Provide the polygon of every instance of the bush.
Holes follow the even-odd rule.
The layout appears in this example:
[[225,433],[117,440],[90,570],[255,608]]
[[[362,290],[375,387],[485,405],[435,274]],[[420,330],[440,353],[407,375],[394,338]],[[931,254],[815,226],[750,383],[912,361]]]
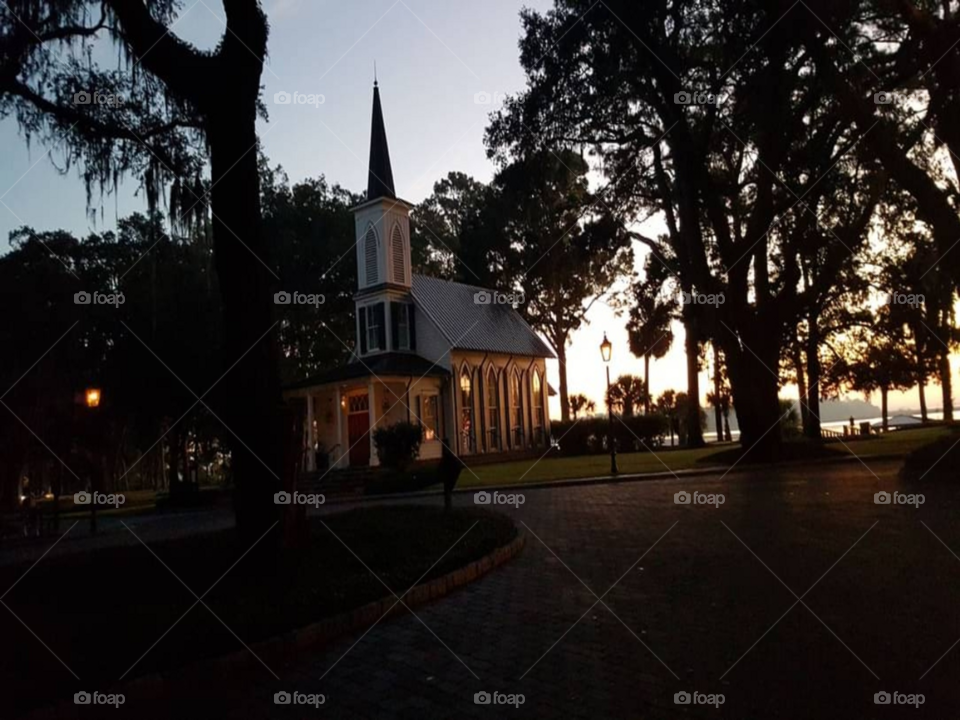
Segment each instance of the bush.
[[415,492],[429,488],[442,482],[438,461],[419,462],[403,471],[384,469],[365,484],[364,493],[368,495],[373,495]]
[[[940,438],[917,449],[908,454],[899,473],[901,479],[907,481],[916,481],[921,479],[925,481],[938,481],[957,482],[957,468],[960,463],[960,434],[955,429],[947,436]],[[895,434],[909,431],[899,430]]]
[[378,428],[374,431],[373,439],[381,465],[389,469],[404,471],[418,456],[423,435],[421,425],[408,422],[399,422],[392,425]]
[[663,444],[663,439],[669,430],[668,419],[660,415],[642,415],[638,416],[624,417],[614,420],[614,431],[618,452],[646,451]]
[[[573,421],[552,423],[552,436],[559,445],[560,455],[567,456],[602,454],[609,452],[607,441],[609,422],[607,418],[596,417]],[[645,451],[662,444],[664,435],[668,430],[667,418],[660,415],[640,415],[642,416],[614,417],[613,433],[618,451],[623,452]]]

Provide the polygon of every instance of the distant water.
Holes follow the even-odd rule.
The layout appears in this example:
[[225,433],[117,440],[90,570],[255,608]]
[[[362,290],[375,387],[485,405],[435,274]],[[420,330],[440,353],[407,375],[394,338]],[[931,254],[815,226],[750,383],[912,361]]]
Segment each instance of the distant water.
[[[833,430],[838,432],[842,432],[844,427],[849,425],[849,419],[845,421],[838,421],[822,423],[822,428]],[[882,417],[879,416],[870,418],[855,418],[855,424],[858,428],[860,422],[878,423],[882,422]],[[942,411],[936,412],[928,412],[928,420],[943,420],[943,415]],[[714,432],[704,432],[704,439],[708,441],[716,441],[718,435]],[[891,412],[888,415],[888,419],[898,415],[908,414],[919,418],[920,414],[919,411],[913,413]],[[731,429],[732,440],[735,441],[739,440],[739,430]],[[960,416],[960,409],[955,409],[954,412],[955,417]],[[669,435],[666,441],[669,446]]]

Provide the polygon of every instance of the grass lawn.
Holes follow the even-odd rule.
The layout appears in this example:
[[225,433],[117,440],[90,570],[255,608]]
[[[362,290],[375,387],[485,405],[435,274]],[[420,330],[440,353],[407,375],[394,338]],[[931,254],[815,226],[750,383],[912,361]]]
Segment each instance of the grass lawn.
[[[539,461],[525,461],[485,465],[464,469],[459,478],[458,488],[484,487],[543,481],[609,476],[610,460],[607,454],[563,458],[547,457]],[[730,466],[738,454],[739,444],[719,444],[696,450],[666,448],[647,453],[618,454],[618,467],[621,475],[664,472],[715,466]],[[871,440],[835,442],[817,448],[818,454],[854,454],[865,459],[880,455],[905,455],[950,433],[944,426],[896,431]],[[798,452],[790,454],[805,456],[804,441],[797,441]],[[748,452],[738,464],[750,464],[750,456]]]
[[[237,547],[233,531],[151,545],[150,549],[200,597],[223,576],[203,601],[248,645],[391,595],[350,551],[354,552],[397,594],[407,591],[449,548],[449,553],[424,577],[424,582],[447,573],[510,542],[517,535],[513,521],[503,516],[473,509],[444,512],[439,507],[368,507],[331,516],[310,522],[310,544],[304,549],[284,552],[258,565],[252,553],[230,569],[248,548]],[[136,664],[127,679],[154,671],[183,667],[204,658],[244,649],[238,640],[202,605],[197,605],[178,622],[196,598],[141,544],[58,558],[47,558],[28,573],[3,600],[84,682],[80,683],[8,612],[1,621],[4,640],[0,654],[0,687],[19,689],[6,700],[15,717],[30,706],[68,697],[80,689],[107,689]],[[0,587],[10,587],[30,566],[0,568]]]

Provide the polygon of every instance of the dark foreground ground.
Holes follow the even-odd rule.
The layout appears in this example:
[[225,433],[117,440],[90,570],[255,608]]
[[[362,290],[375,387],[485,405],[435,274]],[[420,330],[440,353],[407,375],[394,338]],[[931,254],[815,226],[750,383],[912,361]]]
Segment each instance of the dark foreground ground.
[[[242,678],[199,682],[200,690],[143,708],[129,704],[119,710],[82,709],[70,717],[379,718],[535,717],[540,718],[818,718],[955,717],[960,706],[960,619],[957,612],[960,582],[960,485],[903,486],[896,478],[897,463],[870,462],[870,469],[860,464],[650,482],[529,490],[520,509],[504,508],[530,535],[522,556],[464,590],[410,614],[268,669],[258,665]],[[874,504],[874,493],[883,490],[925,494],[921,507]],[[275,706],[277,690],[325,696],[320,708]],[[724,495],[723,505],[676,505],[673,494],[682,490]],[[475,705],[475,692],[523,694],[521,707]],[[674,704],[676,692],[724,695],[720,708]],[[873,703],[877,692],[924,695],[920,708]],[[52,656],[46,673],[67,672]],[[104,632],[123,632],[104,618],[90,620],[104,623]],[[4,633],[10,638],[16,620],[8,616]],[[473,503],[472,495],[459,495],[457,504]]]

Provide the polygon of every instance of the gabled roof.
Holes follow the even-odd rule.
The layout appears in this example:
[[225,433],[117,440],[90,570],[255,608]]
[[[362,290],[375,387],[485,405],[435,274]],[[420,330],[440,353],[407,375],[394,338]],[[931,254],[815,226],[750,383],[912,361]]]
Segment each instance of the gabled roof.
[[475,302],[475,294],[492,292],[484,288],[418,275],[412,275],[412,295],[417,305],[438,328],[450,343],[453,348],[486,352],[494,352],[534,357],[555,358],[554,354],[512,306],[501,304],[482,304]]
[[389,352],[364,357],[362,362],[355,359],[348,363],[332,370],[283,387],[287,390],[294,390],[364,377],[379,377],[398,376],[419,378],[429,376],[446,376],[450,373],[442,367],[418,355],[410,353]]

